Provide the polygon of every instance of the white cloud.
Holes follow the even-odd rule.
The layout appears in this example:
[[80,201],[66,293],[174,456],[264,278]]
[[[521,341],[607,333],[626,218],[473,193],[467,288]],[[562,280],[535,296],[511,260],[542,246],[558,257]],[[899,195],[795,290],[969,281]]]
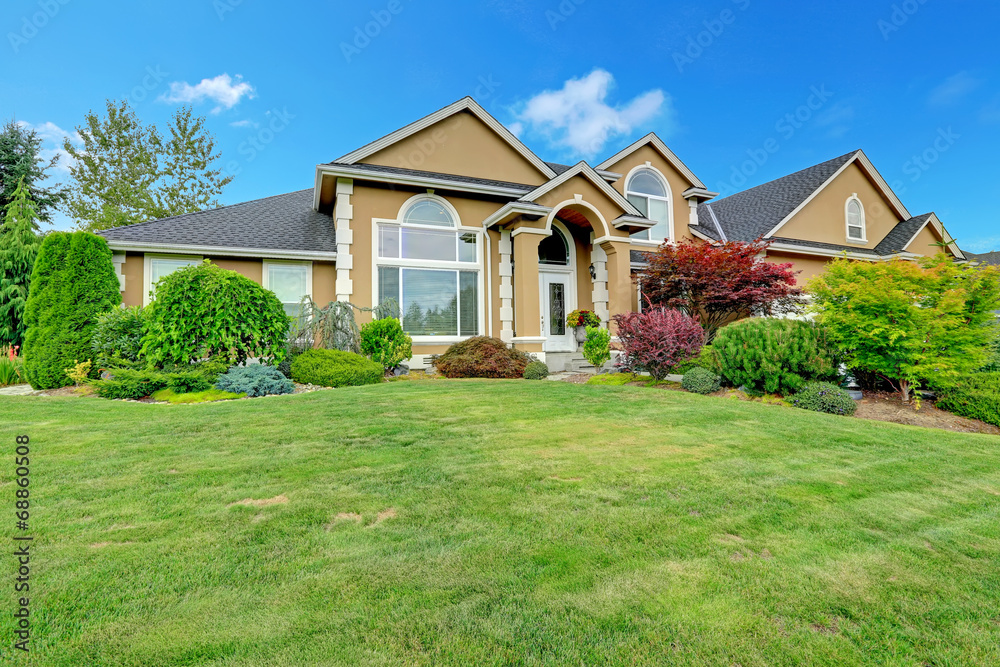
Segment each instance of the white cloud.
[[851,126],[856,115],[854,106],[846,102],[841,102],[836,104],[831,108],[817,116],[815,123],[821,127],[827,128],[827,135],[831,138],[838,139],[844,136],[851,130]]
[[529,128],[549,138],[553,144],[570,149],[575,155],[591,157],[601,152],[608,141],[614,137],[628,134],[663,112],[673,115],[670,97],[661,90],[655,89],[642,94],[623,105],[611,106],[606,101],[614,82],[613,76],[605,70],[597,69],[584,78],[568,80],[561,90],[543,92],[530,99],[518,115],[518,121],[511,128],[517,134]]
[[949,106],[958,102],[967,95],[975,90],[981,85],[982,81],[974,77],[965,70],[950,77],[930,92],[929,103],[933,106]]
[[34,130],[42,142],[39,154],[46,164],[55,156],[60,156],[53,170],[49,172],[49,179],[57,179],[61,176],[68,176],[70,167],[74,162],[68,153],[63,147],[64,139],[69,138],[72,143],[78,146],[82,144],[82,139],[76,131],[68,132],[51,122],[47,121],[37,125],[22,121],[18,121],[19,125],[28,129]]
[[259,124],[257,122],[247,119],[230,122],[230,126],[237,128],[258,128]]
[[993,236],[991,237],[982,237],[968,241],[960,242],[960,247],[964,250],[975,253],[983,253],[992,252],[1000,249],[1000,236]]
[[184,81],[170,83],[170,91],[160,96],[159,101],[170,103],[195,104],[207,100],[214,101],[218,105],[212,109],[212,113],[216,113],[233,108],[244,98],[252,99],[256,96],[256,92],[252,85],[243,81],[239,74],[234,78],[225,73],[210,79],[204,79],[196,85],[192,85]]

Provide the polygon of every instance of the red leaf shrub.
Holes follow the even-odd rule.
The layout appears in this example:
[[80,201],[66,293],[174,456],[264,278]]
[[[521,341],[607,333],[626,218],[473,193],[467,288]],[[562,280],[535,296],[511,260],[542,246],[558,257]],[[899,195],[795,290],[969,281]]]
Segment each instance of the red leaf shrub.
[[451,378],[493,378],[516,379],[522,378],[526,367],[533,359],[525,352],[509,348],[502,340],[490,337],[475,337],[453,345],[434,362],[434,366],[445,376]]
[[705,332],[695,319],[679,311],[657,308],[641,313],[618,314],[614,318],[624,355],[620,363],[628,371],[646,370],[655,380],[660,381],[675,367],[698,356],[705,342]]

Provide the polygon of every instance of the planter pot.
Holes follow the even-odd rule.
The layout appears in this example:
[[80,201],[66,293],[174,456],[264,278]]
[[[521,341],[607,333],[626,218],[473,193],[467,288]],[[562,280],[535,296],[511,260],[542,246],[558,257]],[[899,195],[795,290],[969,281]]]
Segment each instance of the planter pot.
[[863,393],[860,389],[848,389],[847,391],[851,399],[858,401],[862,400],[864,398]]
[[575,329],[575,338],[577,342],[582,344],[586,341],[587,337],[586,326],[576,326]]

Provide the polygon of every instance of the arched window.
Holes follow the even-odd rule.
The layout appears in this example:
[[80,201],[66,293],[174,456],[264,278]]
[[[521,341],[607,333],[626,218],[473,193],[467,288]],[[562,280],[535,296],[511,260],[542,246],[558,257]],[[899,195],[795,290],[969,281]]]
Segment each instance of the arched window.
[[562,232],[557,228],[553,226],[551,236],[545,238],[540,242],[538,250],[540,264],[553,265],[568,266],[570,263],[569,255],[570,247]]
[[644,168],[634,172],[629,179],[626,186],[626,195],[628,199],[645,217],[656,222],[655,226],[650,229],[633,234],[631,238],[661,242],[669,238],[670,216],[670,206],[668,186],[657,172],[649,168]]
[[856,194],[847,200],[846,213],[847,237],[849,241],[862,242],[866,242],[866,230],[864,209],[862,204]]
[[403,217],[403,224],[424,225],[447,227],[455,227],[455,222],[453,217],[446,207],[437,201],[429,199],[419,200],[409,207]]

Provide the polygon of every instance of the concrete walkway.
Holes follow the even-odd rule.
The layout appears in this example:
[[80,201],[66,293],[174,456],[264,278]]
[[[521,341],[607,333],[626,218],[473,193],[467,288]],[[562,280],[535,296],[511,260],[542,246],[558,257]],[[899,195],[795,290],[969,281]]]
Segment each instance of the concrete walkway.
[[4,387],[0,387],[0,396],[21,396],[32,395],[34,391],[29,384],[23,384],[21,385],[15,385]]

